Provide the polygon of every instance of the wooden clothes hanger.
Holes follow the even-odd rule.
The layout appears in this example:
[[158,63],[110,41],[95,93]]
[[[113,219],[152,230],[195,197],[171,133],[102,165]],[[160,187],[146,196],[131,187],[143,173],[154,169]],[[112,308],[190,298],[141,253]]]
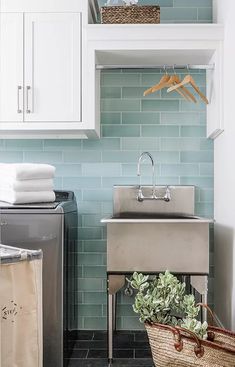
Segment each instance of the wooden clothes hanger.
[[171,86],[167,91],[168,93],[178,89],[187,84],[190,84],[198,94],[201,98],[206,104],[209,104],[209,102],[205,95],[202,93],[196,84],[194,80],[190,74],[188,74],[183,80],[181,83]]
[[[194,101],[192,102],[197,103],[196,99],[190,91],[188,91],[188,89],[183,86],[179,88],[181,89],[176,89],[177,92],[183,97],[187,100],[190,101]],[[181,81],[178,76],[178,75],[175,74],[170,77],[170,79],[165,83],[166,84],[162,87],[165,88],[172,86],[178,85]],[[158,88],[157,86],[152,88],[152,93],[153,93],[158,90],[159,90],[159,86]]]
[[[144,92],[144,96],[146,96],[148,95],[164,88],[170,87],[180,83],[181,82],[178,76],[175,74],[171,76],[166,72],[166,73],[161,79],[159,83],[148,89]],[[195,98],[191,92],[186,88],[183,86],[179,88],[181,89],[176,89],[177,92],[184,98],[189,101],[193,101],[195,103],[197,102]],[[166,71],[166,67],[164,67],[165,72]]]
[[156,91],[161,89],[165,87],[164,86],[170,79],[170,75],[166,73],[166,74],[163,75],[159,82],[160,83],[158,83],[152,87],[146,90],[143,95],[146,96],[152,93],[154,93],[153,90],[153,88],[159,87],[159,89],[156,89]]

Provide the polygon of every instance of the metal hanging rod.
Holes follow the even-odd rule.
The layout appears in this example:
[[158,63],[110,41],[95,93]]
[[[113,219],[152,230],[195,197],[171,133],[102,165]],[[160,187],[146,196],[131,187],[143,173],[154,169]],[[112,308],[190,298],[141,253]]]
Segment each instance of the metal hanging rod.
[[214,70],[215,66],[215,64],[209,64],[199,65],[191,64],[183,65],[176,64],[172,65],[96,65],[96,69],[99,70],[106,70],[125,69],[154,69],[165,70],[184,69],[191,69],[210,70]]

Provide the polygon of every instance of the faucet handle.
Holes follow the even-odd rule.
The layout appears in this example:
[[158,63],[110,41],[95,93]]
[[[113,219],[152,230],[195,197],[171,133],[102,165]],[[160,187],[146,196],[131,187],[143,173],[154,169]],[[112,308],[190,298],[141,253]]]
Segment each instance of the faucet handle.
[[137,198],[137,199],[139,202],[143,202],[144,200],[144,195],[143,194],[141,185],[139,185],[138,193]]
[[169,202],[171,199],[171,192],[169,186],[166,186],[166,191],[164,196],[164,200],[167,202]]

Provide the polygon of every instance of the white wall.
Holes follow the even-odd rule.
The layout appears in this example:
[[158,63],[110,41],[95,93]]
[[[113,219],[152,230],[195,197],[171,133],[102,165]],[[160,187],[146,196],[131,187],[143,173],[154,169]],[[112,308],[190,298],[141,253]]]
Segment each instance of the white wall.
[[215,313],[224,326],[235,330],[235,22],[234,18],[235,10],[235,0],[217,0],[216,3],[215,15],[217,16],[217,21],[225,24],[224,66],[224,123],[225,131],[215,141],[215,217],[216,221],[215,230]]
[[216,23],[217,23],[218,18],[217,14],[218,6],[218,1],[220,0],[213,0],[212,5],[213,3],[213,22]]

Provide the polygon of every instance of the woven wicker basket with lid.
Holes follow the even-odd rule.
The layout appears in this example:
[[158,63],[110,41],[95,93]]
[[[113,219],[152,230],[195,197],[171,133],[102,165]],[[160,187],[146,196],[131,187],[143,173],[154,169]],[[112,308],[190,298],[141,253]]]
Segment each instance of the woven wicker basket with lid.
[[104,24],[156,24],[160,23],[160,6],[156,5],[149,5],[144,6],[134,5],[120,5],[116,6],[105,6],[101,7],[101,23]]

